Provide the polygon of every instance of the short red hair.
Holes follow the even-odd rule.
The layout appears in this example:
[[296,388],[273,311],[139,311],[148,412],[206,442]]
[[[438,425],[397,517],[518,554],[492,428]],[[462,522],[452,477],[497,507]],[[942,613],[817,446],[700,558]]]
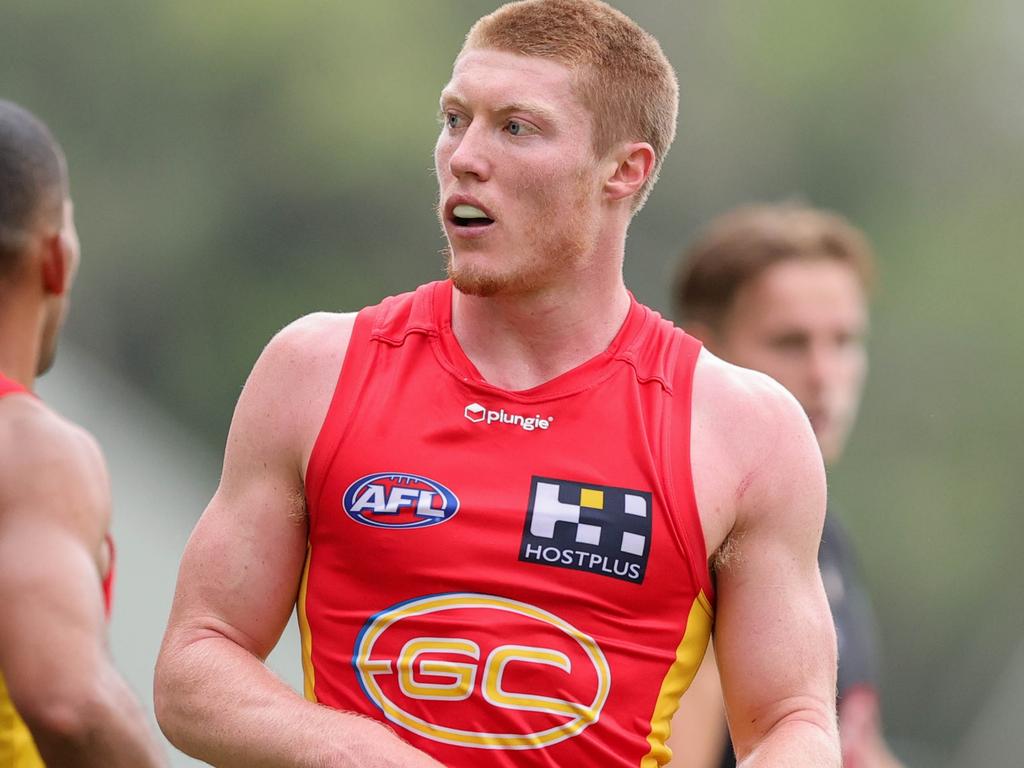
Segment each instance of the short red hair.
[[580,96],[594,117],[594,152],[601,157],[620,141],[644,141],[651,145],[655,154],[655,167],[633,202],[634,212],[643,206],[658,176],[663,160],[675,137],[678,108],[678,82],[674,71],[656,39],[624,14],[599,0],[520,0],[505,5],[479,20],[471,29],[462,50],[492,49],[555,60],[575,71]]

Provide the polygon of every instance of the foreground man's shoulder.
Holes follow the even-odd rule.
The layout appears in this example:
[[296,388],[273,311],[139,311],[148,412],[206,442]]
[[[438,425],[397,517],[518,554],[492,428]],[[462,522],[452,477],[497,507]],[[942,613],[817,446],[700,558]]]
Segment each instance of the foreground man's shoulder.
[[333,366],[344,356],[356,317],[356,313],[315,312],[298,318],[277,332],[268,342],[254,368],[253,376],[261,378],[268,374],[272,376],[288,372],[310,374],[322,366]]
[[748,434],[769,431],[788,425],[796,429],[810,428],[800,404],[785,388],[766,374],[732,364],[703,349],[697,363],[694,381],[694,407],[697,414],[711,418],[724,429],[742,431]]
[[276,333],[269,343],[267,347],[279,347],[286,351],[297,352],[317,351],[324,346],[331,346],[346,341],[350,335],[358,312],[315,312],[303,316],[293,321]]

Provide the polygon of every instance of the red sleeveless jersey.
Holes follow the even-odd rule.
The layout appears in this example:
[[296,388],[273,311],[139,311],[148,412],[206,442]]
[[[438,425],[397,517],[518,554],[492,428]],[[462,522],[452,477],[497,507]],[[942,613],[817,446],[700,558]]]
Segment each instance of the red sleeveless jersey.
[[306,477],[310,546],[299,598],[306,694],[311,700],[389,722],[401,736],[450,768],[533,766],[653,767],[668,763],[668,722],[704,655],[712,623],[711,589],[690,472],[690,396],[699,343],[635,301],[609,349],[575,369],[528,391],[509,392],[487,384],[460,348],[451,330],[451,285],[446,280],[360,311],[332,403],[312,453]]

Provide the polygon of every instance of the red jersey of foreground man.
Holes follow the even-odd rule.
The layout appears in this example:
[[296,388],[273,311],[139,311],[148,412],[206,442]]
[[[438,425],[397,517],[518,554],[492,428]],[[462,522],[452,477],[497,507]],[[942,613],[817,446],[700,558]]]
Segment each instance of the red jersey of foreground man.
[[74,225],[63,154],[45,126],[27,111],[8,101],[0,101],[0,457],[0,603],[4,614],[0,632],[0,765],[15,768],[118,766],[137,768],[164,764],[138,704],[111,664],[105,642],[113,567],[113,550],[109,536],[110,500],[105,464],[96,443],[87,433],[55,414],[30,393],[36,377],[51,366],[79,260],[79,245]]
[[[826,502],[823,469],[810,427],[798,404],[769,378],[725,364],[632,299],[621,278],[627,227],[649,192],[676,130],[677,79],[655,40],[620,13],[595,0],[531,0],[504,6],[474,26],[441,95],[442,129],[434,152],[450,278],[351,315],[312,314],[277,334],[258,361],[240,397],[229,436],[221,485],[188,544],[156,679],[157,716],[170,739],[187,752],[219,766],[339,766],[425,768],[432,766],[658,766],[669,762],[668,723],[704,652],[714,614],[727,700],[739,717],[735,737],[743,766],[839,766],[834,703],[836,642],[815,557]],[[303,629],[306,701],[293,693],[262,665],[297,602]],[[738,555],[712,593],[705,558],[728,540]]]

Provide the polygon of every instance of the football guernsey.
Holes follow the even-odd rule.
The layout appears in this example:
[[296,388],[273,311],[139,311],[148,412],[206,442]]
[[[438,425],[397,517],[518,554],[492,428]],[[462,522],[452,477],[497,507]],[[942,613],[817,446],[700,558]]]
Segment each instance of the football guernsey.
[[306,697],[325,705],[378,718],[446,766],[652,768],[669,762],[668,723],[704,655],[712,623],[712,593],[690,472],[690,406],[692,374],[701,345],[635,300],[609,349],[565,374],[530,390],[511,392],[489,385],[463,353],[451,329],[451,282],[429,284],[359,312],[335,393],[306,470],[310,546],[299,596]]
[[[45,768],[45,764],[40,757],[27,727],[15,708],[9,696],[3,674],[0,670],[0,765],[4,768]],[[114,572],[114,551],[112,538],[108,534],[107,539],[110,555],[108,571],[102,582],[105,601],[105,609],[109,619],[111,607]],[[13,394],[32,395],[29,391],[19,383],[8,378],[0,372],[0,398]]]

